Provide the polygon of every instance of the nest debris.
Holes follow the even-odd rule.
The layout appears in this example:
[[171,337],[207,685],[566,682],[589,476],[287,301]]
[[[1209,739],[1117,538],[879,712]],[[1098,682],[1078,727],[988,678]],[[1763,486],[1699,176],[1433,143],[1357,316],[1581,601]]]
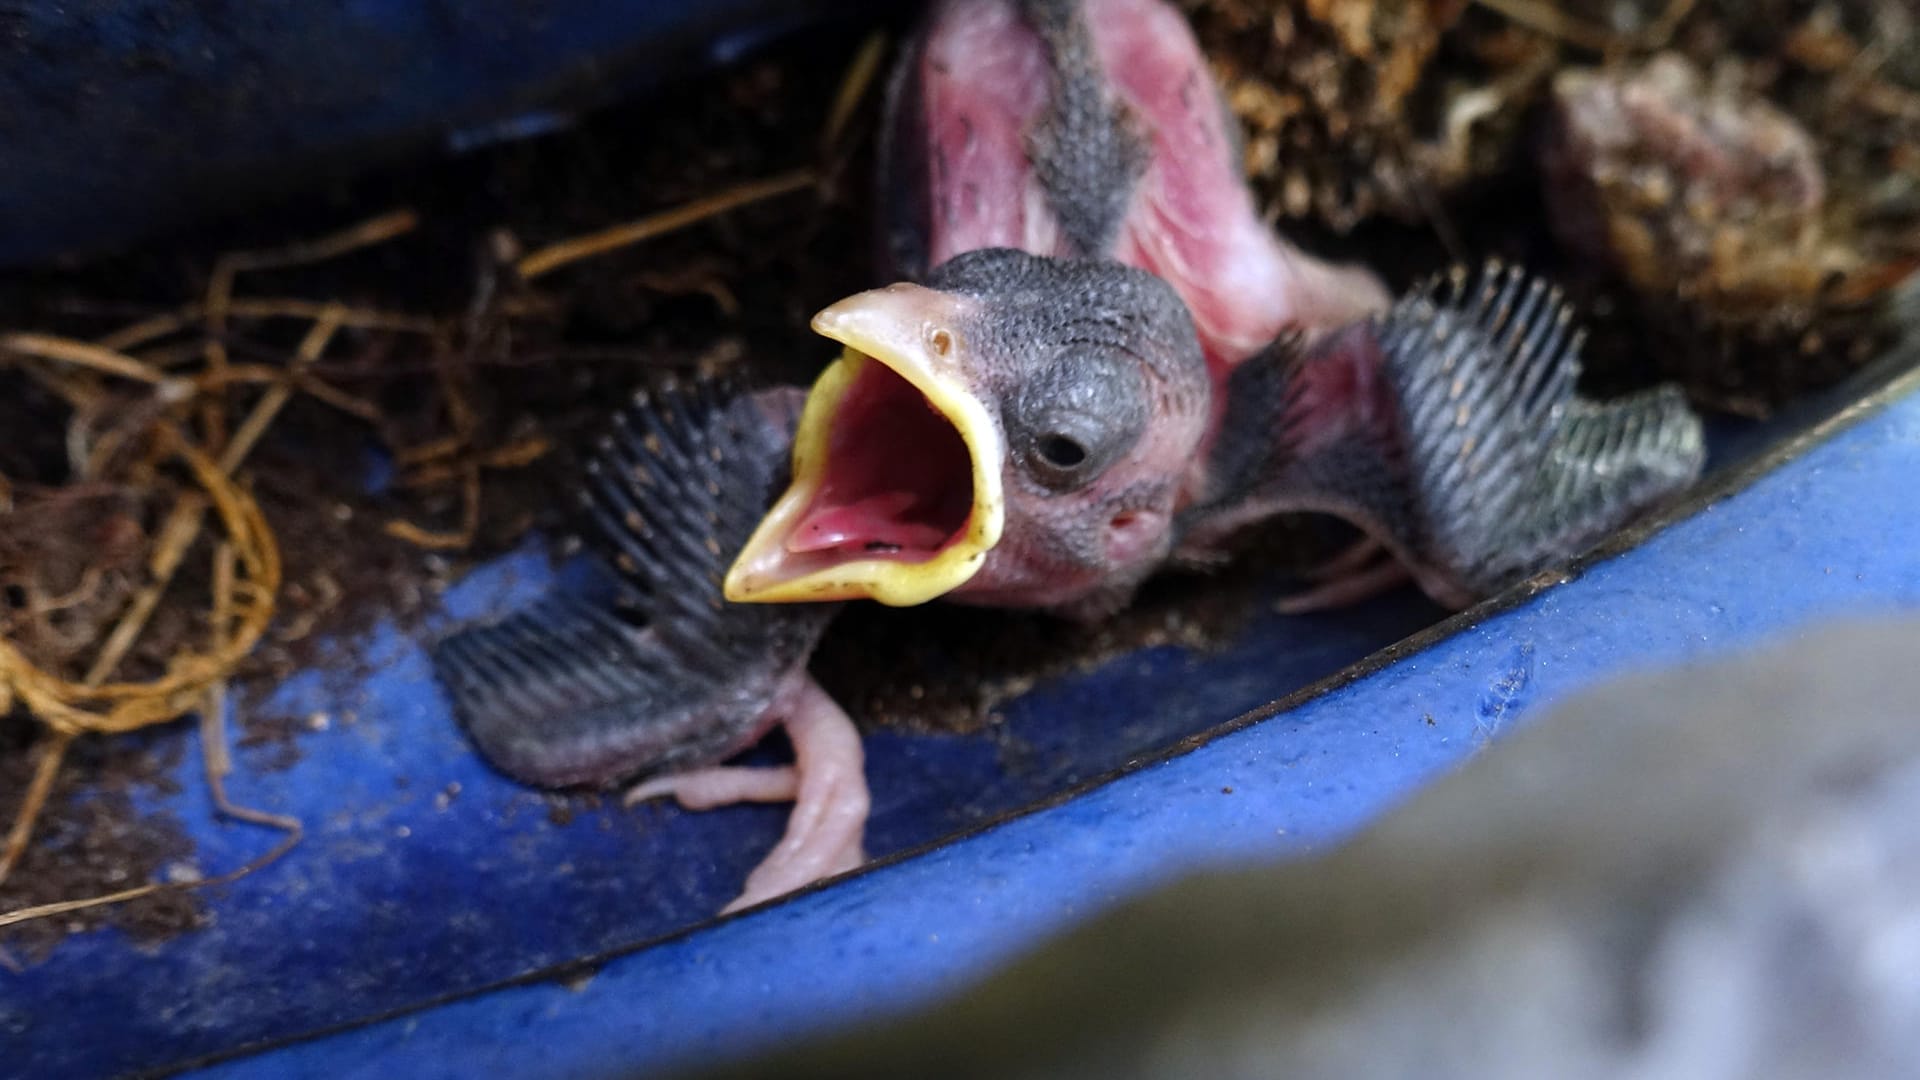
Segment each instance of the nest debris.
[[[260,507],[247,460],[289,403],[304,397],[363,424],[395,464],[399,491],[455,491],[456,521],[444,528],[397,516],[381,523],[385,535],[429,552],[462,552],[474,547],[482,520],[482,473],[525,468],[549,456],[555,439],[540,431],[491,442],[467,384],[474,361],[553,312],[530,283],[569,266],[802,190],[829,195],[847,166],[848,140],[885,53],[885,37],[876,33],[861,45],[829,106],[812,165],[732,185],[641,219],[567,238],[522,255],[512,234],[494,229],[462,312],[422,314],[306,297],[240,295],[236,287],[249,274],[332,262],[396,241],[421,227],[417,211],[398,209],[317,238],[271,249],[227,252],[214,260],[201,301],[86,339],[39,332],[0,333],[0,368],[16,369],[67,411],[68,481],[55,487],[13,482],[0,473],[0,499],[15,527],[0,527],[0,582],[17,601],[0,611],[0,717],[19,707],[44,729],[32,775],[0,852],[0,882],[19,864],[69,749],[82,736],[124,734],[198,713],[211,796],[221,815],[284,832],[265,854],[226,874],[191,881],[150,883],[98,896],[40,903],[0,914],[0,928],[182,889],[230,883],[271,863],[300,842],[302,822],[234,803],[226,797],[228,685],[274,622],[283,581],[281,546]],[[353,393],[325,375],[323,362],[349,337],[364,356],[427,352],[441,430],[421,437],[373,397]],[[191,604],[174,585],[194,557],[208,562],[201,645],[179,643],[146,678],[122,674],[155,612]],[[275,362],[243,362],[239,356],[270,355],[288,323],[301,327],[295,346]],[[725,308],[736,304],[723,285],[696,284]],[[670,290],[685,284],[656,276],[651,285]],[[73,545],[75,533],[105,542]],[[56,557],[88,549],[88,559]]]
[[[1887,345],[1894,290],[1920,266],[1920,17],[1899,0],[1182,0],[1226,90],[1227,104],[1247,128],[1246,167],[1270,218],[1336,234],[1355,234],[1384,221],[1425,225],[1441,234],[1456,261],[1496,253],[1556,275],[1607,328],[1608,347],[1588,357],[1598,390],[1614,391],[1676,377],[1700,405],[1757,417],[1854,372]],[[1620,88],[1666,102],[1663,121],[1642,126],[1630,156],[1578,153],[1575,167],[1542,168],[1543,148],[1580,142],[1577,101]],[[1567,242],[1554,249],[1520,229],[1508,236],[1473,205],[1477,199],[1531,222],[1526,203],[1549,203],[1548,223],[1571,195],[1603,203],[1614,233],[1642,243]],[[1752,174],[1712,167],[1707,147],[1738,157],[1740,146],[1791,150],[1815,180],[1810,187],[1747,182]],[[1784,236],[1815,272],[1794,274],[1775,258],[1767,280],[1728,281],[1748,253],[1777,251]],[[1653,173],[1668,180],[1670,210],[1633,205],[1646,191],[1640,175]],[[1658,263],[1661,254],[1705,246],[1723,253]]]

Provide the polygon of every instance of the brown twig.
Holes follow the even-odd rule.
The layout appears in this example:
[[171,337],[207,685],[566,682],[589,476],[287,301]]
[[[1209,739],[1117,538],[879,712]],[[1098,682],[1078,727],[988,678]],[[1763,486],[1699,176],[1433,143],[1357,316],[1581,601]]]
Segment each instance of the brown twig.
[[220,876],[187,882],[153,883],[102,896],[43,904],[0,914],[0,929],[53,916],[120,904],[158,894],[200,889],[231,884],[275,862],[295,846],[303,836],[296,828],[269,851],[236,869]]
[[44,334],[13,332],[0,335],[0,350],[70,364],[105,374],[150,384],[183,398],[191,393],[191,383],[168,375],[119,351],[92,344]]
[[298,347],[288,370],[289,378],[270,388],[243,422],[218,460],[222,472],[232,476],[294,393],[294,379],[320,357],[341,325],[343,309],[329,305],[314,322]]
[[1476,0],[1479,4],[1528,29],[1581,49],[1606,54],[1629,51],[1654,51],[1665,47],[1679,26],[1692,11],[1698,0],[1669,0],[1659,17],[1639,34],[1625,34],[1566,13],[1547,0]]
[[766,179],[742,183],[723,191],[644,218],[552,244],[520,259],[514,268],[522,280],[534,279],[568,264],[686,228],[735,209],[814,186],[818,178],[814,169],[798,169]]
[[28,609],[32,614],[39,615],[52,614],[84,603],[97,595],[105,573],[99,566],[88,566],[82,572],[77,584],[65,593],[50,597],[39,591],[39,585],[30,586]]
[[186,553],[198,536],[208,503],[206,497],[191,493],[179,499],[157,533],[154,552],[149,561],[149,581],[136,595],[105,641],[83,681],[86,685],[97,686],[115,671],[140,634],[184,560]]
[[[210,276],[202,313],[208,338],[204,353],[208,370],[217,375],[228,365],[225,337],[233,300],[234,281],[238,273],[274,268],[283,268],[328,260],[362,248],[388,241],[417,228],[419,218],[410,208],[386,213],[335,233],[273,249],[228,253],[217,259]],[[217,398],[203,399],[202,417],[208,446],[217,450],[225,446],[224,413]]]
[[314,375],[311,370],[319,366],[318,362],[302,366],[299,370],[255,364],[231,364],[217,380],[211,374],[195,377],[193,381],[198,389],[204,392],[219,386],[239,384],[261,384],[286,385],[329,406],[377,426],[386,419],[384,413],[373,403],[342,390]]
[[863,40],[840,83],[824,124],[818,146],[820,159],[824,162],[831,162],[837,157],[852,118],[874,82],[885,56],[888,38],[883,31],[874,31]]
[[464,440],[458,436],[445,436],[412,447],[397,449],[394,453],[395,464],[404,470],[458,454],[465,449]]
[[[513,245],[498,242],[479,262],[476,285],[463,322],[464,347],[458,355],[445,339],[437,340],[434,355],[434,374],[453,433],[429,445],[436,455],[448,457],[463,454],[474,445],[480,420],[467,398],[464,377],[476,352],[493,337],[496,300],[505,260],[511,257]],[[389,521],[384,528],[387,534],[427,550],[459,550],[470,546],[478,533],[481,514],[481,471],[477,460],[457,461],[451,472],[461,481],[461,526],[456,532],[427,530],[404,520]]]
[[405,313],[342,305],[334,302],[318,302],[292,298],[263,298],[230,301],[228,313],[231,318],[262,319],[284,318],[314,321],[330,310],[336,311],[340,327],[367,330],[380,330],[413,334],[433,334],[442,330],[441,324],[433,318]]
[[480,509],[480,472],[477,465],[469,465],[460,471],[462,483],[462,519],[459,529],[451,531],[438,531],[425,529],[404,520],[388,521],[384,527],[387,534],[426,550],[441,551],[461,550],[471,546],[478,532]]
[[[215,807],[223,815],[253,824],[279,829],[288,834],[284,844],[289,848],[301,838],[305,826],[299,819],[256,809],[232,802],[225,791],[225,779],[233,771],[226,736],[226,679],[218,679],[208,688],[207,701],[201,712],[202,747],[204,768]],[[226,647],[231,629],[232,601],[236,580],[236,553],[231,543],[223,543],[215,554],[215,613],[213,621],[213,645],[216,650]]]
[[1606,53],[1621,47],[1625,39],[1610,29],[1592,24],[1561,11],[1546,0],[1476,0],[1483,6],[1524,27],[1571,45],[1594,52]]
[[[279,319],[315,321],[330,309],[337,311],[340,325],[345,328],[431,335],[440,329],[440,324],[430,317],[298,298],[258,298],[236,299],[230,297],[225,310],[228,319],[266,320]],[[173,311],[156,314],[98,339],[94,344],[116,351],[130,351],[204,323],[207,309],[204,304],[190,304]]]
[[738,299],[722,278],[706,268],[689,270],[677,268],[671,272],[647,271],[633,275],[631,281],[640,288],[668,295],[703,295],[711,299],[723,315],[729,318],[737,317],[741,309]]
[[189,324],[179,313],[160,313],[144,319],[97,339],[94,343],[102,348],[117,352],[128,352],[181,331]]
[[422,463],[396,481],[396,486],[413,489],[439,486],[462,477],[469,466],[476,465],[483,469],[509,469],[526,467],[552,451],[552,441],[545,436],[535,435],[512,442],[487,452],[450,461],[440,460]]
[[[0,853],[0,882],[4,882],[23,855],[32,835],[34,825],[50,793],[53,783],[72,740],[73,735],[55,731],[42,740],[41,755],[8,835],[5,847]],[[6,696],[5,688],[0,686],[0,700]]]
[[335,232],[273,248],[227,253],[217,260],[215,276],[221,276],[221,267],[230,283],[234,273],[306,265],[330,260],[361,249],[388,242],[414,230],[419,224],[418,214],[408,207],[381,214]]
[[1680,25],[1695,8],[1698,0],[1668,0],[1668,4],[1659,17],[1647,28],[1637,43],[1640,48],[1650,51],[1657,51],[1667,46]]

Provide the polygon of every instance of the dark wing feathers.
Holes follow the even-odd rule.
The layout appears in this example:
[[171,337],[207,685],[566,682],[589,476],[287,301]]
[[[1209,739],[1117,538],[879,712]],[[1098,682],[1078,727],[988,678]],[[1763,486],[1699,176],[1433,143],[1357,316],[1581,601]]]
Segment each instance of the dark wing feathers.
[[619,414],[587,469],[582,497],[595,547],[618,572],[613,602],[562,593],[496,623],[462,630],[438,645],[433,661],[471,737],[491,761],[515,777],[550,786],[603,783],[715,761],[757,736],[770,705],[836,610],[832,605],[745,606],[726,603],[721,586],[727,566],[785,482],[795,403],[787,393],[748,396],[726,381],[702,380],[642,392]]
[[1698,476],[1703,454],[1700,424],[1678,387],[1666,386],[1615,401],[1599,403],[1576,399],[1548,452],[1535,535],[1576,535],[1592,539],[1605,530],[1603,523],[1618,505],[1645,505],[1691,483]]
[[1576,396],[1582,334],[1560,292],[1514,268],[1492,264],[1471,279],[1457,272],[1446,284],[1401,301],[1376,323],[1383,364],[1399,405],[1416,520],[1408,523],[1418,549],[1471,591],[1480,594],[1572,555],[1650,504],[1696,479],[1705,456],[1701,425],[1675,389],[1667,388],[1615,402],[1597,403]]
[[1204,548],[1226,533],[1274,513],[1308,510],[1336,513],[1375,534],[1415,570],[1435,597],[1462,603],[1575,554],[1653,503],[1693,482],[1705,460],[1701,425],[1676,389],[1664,388],[1612,402],[1592,402],[1576,395],[1582,335],[1560,291],[1514,268],[1491,264],[1476,275],[1458,271],[1404,297],[1384,314],[1323,339],[1304,351],[1288,343],[1246,361],[1229,376],[1227,410],[1210,462],[1210,492],[1186,521],[1190,541]]

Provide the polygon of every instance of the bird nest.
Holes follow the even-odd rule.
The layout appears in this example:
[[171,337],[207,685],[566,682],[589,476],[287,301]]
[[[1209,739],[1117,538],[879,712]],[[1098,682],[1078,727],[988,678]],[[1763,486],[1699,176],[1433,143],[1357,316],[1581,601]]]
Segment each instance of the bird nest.
[[[301,823],[227,801],[227,723],[238,713],[243,746],[285,722],[236,707],[320,656],[314,644],[390,619],[421,618],[463,561],[495,553],[536,527],[558,525],[556,490],[605,407],[651,371],[751,364],[765,377],[802,380],[824,359],[802,331],[813,310],[864,287],[868,161],[884,39],[848,51],[803,41],[676,91],[689,108],[613,110],[570,132],[394,173],[75,269],[0,277],[0,541],[0,785],[20,790],[0,855],[0,928],[61,914],[61,926],[86,925],[89,909],[225,880],[277,858],[299,839]],[[1676,0],[1626,28],[1613,23],[1629,6],[1511,0],[1184,0],[1245,128],[1248,170],[1273,217],[1324,247],[1338,234],[1399,286],[1456,260],[1500,255],[1567,278],[1595,315],[1593,366],[1617,385],[1682,374],[1701,402],[1758,412],[1854,367],[1880,340],[1883,302],[1920,256],[1920,80],[1883,5],[1751,0],[1779,19],[1742,21],[1737,0]],[[1684,187],[1702,179],[1674,161],[1700,138],[1646,138],[1612,157],[1589,149],[1560,158],[1600,229],[1556,238],[1531,137],[1554,119],[1556,78],[1575,68],[1627,86],[1662,52],[1698,68],[1719,49],[1729,59],[1711,74],[1737,122],[1695,125],[1727,145],[1752,143],[1749,103],[1764,98],[1814,135],[1809,156],[1824,178],[1821,197],[1769,217],[1738,182],[1665,214],[1632,181],[1663,173]],[[1075,649],[1041,624],[1011,618],[982,635],[974,612],[881,624],[852,612],[815,664],[831,691],[865,717],[945,716],[966,727],[1038,677],[1150,641],[1207,642],[1245,615],[1247,589],[1228,585],[1210,610],[1200,588],[1165,588]],[[32,843],[36,821],[68,812],[61,765],[87,745],[198,715],[212,796],[225,815],[283,831],[262,857],[222,877],[106,887],[164,875],[137,859],[107,875],[66,874]],[[1791,229],[1843,272],[1793,279],[1805,317],[1761,349],[1754,322],[1707,278],[1642,280],[1635,268],[1697,265],[1622,253],[1629,225],[1653,243],[1712,244],[1743,215]],[[951,654],[997,642],[962,686],[907,685],[871,657]],[[1793,364],[1793,378],[1758,379],[1741,366],[1811,335],[1828,365]],[[1819,123],[1837,107],[1855,122]]]

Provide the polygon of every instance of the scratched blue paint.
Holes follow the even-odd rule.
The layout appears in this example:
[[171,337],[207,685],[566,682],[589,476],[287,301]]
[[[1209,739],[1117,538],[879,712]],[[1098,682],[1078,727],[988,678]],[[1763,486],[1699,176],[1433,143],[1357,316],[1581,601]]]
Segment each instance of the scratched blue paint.
[[[373,671],[357,683],[318,669],[289,678],[262,708],[266,714],[314,718],[286,772],[262,771],[259,756],[242,753],[229,791],[242,802],[303,819],[309,836],[292,856],[206,898],[215,924],[141,951],[110,930],[74,936],[22,976],[0,975],[0,1075],[81,1075],[156,1067],[419,1005],[582,957],[633,946],[701,922],[725,902],[781,831],[784,807],[746,807],[699,815],[664,807],[569,806],[569,819],[553,820],[547,799],[493,774],[472,754],[431,677],[423,645],[445,626],[522,606],[560,579],[585,572],[578,562],[554,570],[533,546],[473,572],[444,596],[440,621],[413,638],[384,625],[360,641],[340,643],[342,669]],[[1007,706],[1005,723],[968,737],[876,732],[866,743],[875,796],[868,850],[878,857],[926,844],[1043,799],[1337,670],[1438,617],[1426,602],[1403,593],[1351,611],[1295,620],[1268,615],[1229,648],[1208,655],[1161,647],[1122,657],[1090,675],[1049,682]],[[244,863],[278,839],[270,832],[211,820],[196,754],[176,769],[173,794],[140,793],[139,808],[182,820],[197,846],[191,869],[207,876]]]
[[[1214,862],[1285,856],[1337,842],[1470,753],[1566,694],[1606,676],[1788,636],[1817,619],[1920,608],[1920,502],[1897,497],[1920,467],[1920,396],[1908,395],[1738,492],[1568,583],[1479,621],[1369,675],[1058,804],[763,910],[607,960],[584,987],[536,981],[214,1067],[209,1077],[495,1076],[578,1076],[633,1072],[754,1047],[901,1009],[955,987],[1041,935],[1170,875]],[[1159,702],[1141,696],[1118,715],[1151,713]]]
[[[1909,399],[1739,494],[1563,587],[1299,708],[1041,812],[761,913],[616,958],[581,992],[538,986],[509,990],[225,1067],[237,1075],[383,1074],[401,1053],[408,1072],[470,1074],[485,1060],[526,1073],[663,1063],[682,1055],[745,1046],[924,998],[1046,930],[1170,873],[1213,860],[1278,854],[1333,842],[1562,693],[1612,670],[1735,645],[1821,614],[1920,602],[1920,509],[1884,499],[1920,461],[1920,403]],[[358,644],[380,669],[345,695],[316,672],[289,682],[277,709],[326,711],[327,729],[302,739],[303,759],[284,774],[245,770],[232,781],[238,798],[307,819],[313,835],[294,857],[211,898],[217,924],[140,955],[108,931],[71,939],[48,961],[0,985],[0,1029],[23,1076],[149,1067],[352,1021],[651,940],[713,911],[778,831],[782,812],[766,807],[692,816],[666,809],[589,809],[556,826],[542,800],[486,772],[451,725],[416,642],[385,628]],[[1037,799],[1323,675],[1431,615],[1401,596],[1340,618],[1263,620],[1217,656],[1158,648],[1120,659],[1093,675],[1043,685],[1010,708],[1005,730],[963,738],[877,733],[868,744],[876,793],[875,854],[901,851]],[[146,800],[189,823],[203,874],[242,862],[272,837],[207,821],[195,764],[185,764],[178,794]],[[445,597],[452,620],[519,605],[546,588],[553,570],[524,552],[475,573]],[[1028,745],[1013,769],[1001,751],[1011,737]]]

